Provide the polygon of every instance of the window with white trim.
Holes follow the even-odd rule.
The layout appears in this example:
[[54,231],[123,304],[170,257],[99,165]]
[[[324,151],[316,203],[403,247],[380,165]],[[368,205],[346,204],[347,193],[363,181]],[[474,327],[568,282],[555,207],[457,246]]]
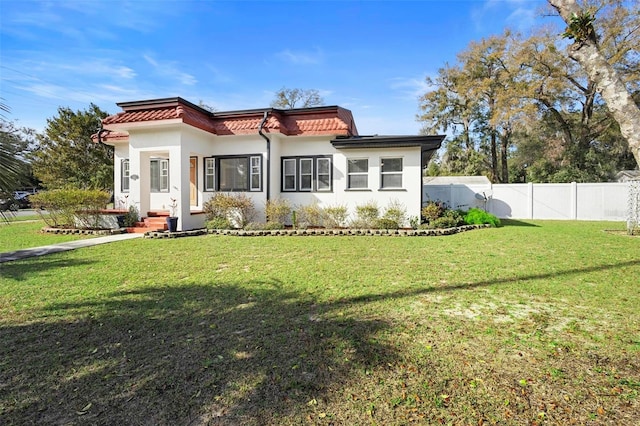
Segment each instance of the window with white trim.
[[283,191],[297,191],[296,182],[296,169],[297,160],[293,158],[289,158],[287,159],[283,159],[282,168],[283,171],[282,176],[282,185]]
[[250,191],[260,191],[262,186],[261,185],[262,181],[261,168],[261,164],[262,156],[251,156],[250,159],[251,168],[250,177]]
[[301,158],[299,161],[300,166],[299,179],[299,191],[312,191],[313,187],[313,162],[314,162],[312,158]]
[[150,165],[150,188],[151,192],[169,192],[169,159],[152,159]]
[[282,180],[282,192],[328,192],[332,190],[332,156],[306,156],[304,157],[283,157],[281,170]]
[[129,192],[130,188],[130,164],[129,159],[123,159],[121,162],[121,192]]
[[252,155],[250,156],[235,156],[213,157],[205,158],[204,164],[205,182],[205,191],[239,192],[252,191],[262,191],[262,155]]
[[368,158],[354,158],[347,160],[347,189],[368,189]]
[[215,191],[215,158],[204,158],[204,191]]
[[331,158],[323,158],[317,158],[316,162],[317,166],[317,181],[316,185],[317,191],[331,191],[331,173],[332,169],[331,162]]
[[402,158],[382,158],[380,166],[381,174],[381,189],[391,189],[402,188],[403,160]]

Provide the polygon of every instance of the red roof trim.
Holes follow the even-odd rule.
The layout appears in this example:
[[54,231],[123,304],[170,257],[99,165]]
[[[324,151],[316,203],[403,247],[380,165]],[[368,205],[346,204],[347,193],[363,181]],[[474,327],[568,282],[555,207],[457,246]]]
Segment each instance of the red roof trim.
[[124,111],[105,118],[102,122],[105,130],[114,125],[113,130],[124,127],[123,125],[134,123],[152,123],[167,120],[181,119],[183,123],[217,135],[253,134],[257,132],[265,112],[269,113],[268,118],[262,129],[266,132],[278,132],[287,136],[310,135],[355,136],[357,132],[351,111],[337,106],[328,106],[299,109],[283,110],[271,108],[249,110],[218,112],[212,113],[179,97],[142,101],[117,103]]

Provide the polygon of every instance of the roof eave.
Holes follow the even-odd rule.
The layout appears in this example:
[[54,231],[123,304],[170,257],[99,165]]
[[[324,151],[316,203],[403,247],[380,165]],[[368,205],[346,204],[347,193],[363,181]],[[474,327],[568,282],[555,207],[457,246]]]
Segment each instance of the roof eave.
[[337,149],[347,149],[370,148],[378,149],[389,148],[421,147],[421,151],[429,151],[439,149],[445,137],[444,135],[430,135],[428,136],[370,136],[348,137],[341,137],[331,140],[331,144]]

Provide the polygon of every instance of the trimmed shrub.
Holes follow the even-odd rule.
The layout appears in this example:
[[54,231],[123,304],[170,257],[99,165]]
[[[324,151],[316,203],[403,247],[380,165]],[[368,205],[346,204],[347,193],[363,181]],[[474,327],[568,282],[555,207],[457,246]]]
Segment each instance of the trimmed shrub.
[[418,229],[420,225],[420,218],[416,216],[411,216],[409,219],[409,223],[412,229]]
[[251,221],[255,215],[255,208],[252,199],[247,195],[243,193],[216,193],[211,199],[204,203],[203,208],[207,221],[219,218],[226,219],[232,226],[241,228]]
[[465,224],[464,217],[466,213],[467,212],[465,212],[461,210],[445,210],[445,211],[442,217],[451,219],[456,225],[453,226],[459,226]]
[[428,223],[439,218],[443,216],[446,209],[445,203],[437,201],[429,201],[421,210],[421,214],[424,221]]
[[206,222],[206,228],[209,229],[233,229],[233,227],[229,221],[228,219],[221,217],[216,217]]
[[[386,208],[382,217],[382,218],[396,223],[398,228],[404,226],[406,221],[406,207],[401,203],[397,200],[391,200],[389,204]],[[393,229],[391,228],[382,228],[385,229]]]
[[336,228],[345,227],[347,222],[348,214],[348,210],[346,206],[342,205],[335,206],[330,206],[323,209],[323,220],[326,228]]
[[[110,199],[110,193],[99,190],[69,189],[55,189],[57,190],[44,191],[30,196],[30,200],[33,206],[38,212],[47,225],[51,227],[62,228],[74,228],[97,229],[100,223],[100,210],[105,209]],[[46,215],[42,214],[42,209],[44,209],[49,213]]]
[[300,207],[297,212],[297,226],[302,227],[310,227],[308,226],[317,227],[322,226],[323,222],[323,210],[316,202],[311,204]]
[[464,222],[468,224],[489,224],[494,227],[500,226],[500,220],[496,216],[478,208],[473,208],[468,211],[464,217]]
[[375,228],[380,215],[380,211],[378,206],[375,201],[370,201],[364,204],[356,206],[356,218],[352,222],[351,226],[355,228]]
[[284,224],[283,224],[279,222],[266,222],[268,223],[264,224],[264,230],[280,230],[285,228]]
[[123,224],[126,227],[134,227],[137,221],[138,223],[139,219],[139,213],[137,207],[133,206],[129,206],[128,212],[124,215],[124,219]]
[[377,220],[375,228],[378,229],[399,229],[399,225],[397,221],[388,218],[384,218],[384,217]]
[[280,223],[284,226],[289,220],[292,213],[292,208],[288,200],[279,198],[267,201],[265,209],[266,216],[267,222],[275,222]]
[[285,226],[278,222],[266,222],[268,223],[260,222],[251,222],[244,227],[244,229],[249,231],[266,230],[280,230],[285,228]]
[[429,224],[429,228],[434,229],[452,228],[458,226],[458,222],[455,218],[444,216],[431,221]]

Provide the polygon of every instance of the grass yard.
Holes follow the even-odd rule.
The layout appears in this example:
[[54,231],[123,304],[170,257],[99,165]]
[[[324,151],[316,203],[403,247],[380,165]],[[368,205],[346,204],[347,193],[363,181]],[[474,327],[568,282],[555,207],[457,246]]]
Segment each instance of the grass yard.
[[[640,425],[640,239],[602,230],[624,230],[623,224],[580,222],[507,222],[503,228],[478,230],[445,237],[239,237],[210,236],[165,240],[136,239],[0,265],[0,424],[285,425],[289,424],[358,425],[450,424],[459,425],[583,424]],[[1,236],[14,226],[0,227]]]
[[4,223],[0,225],[0,253],[54,244],[88,238],[94,237],[90,235],[70,235],[47,233],[39,232],[46,226],[45,222],[34,217],[30,220],[25,222],[22,218],[17,218],[8,224]]

